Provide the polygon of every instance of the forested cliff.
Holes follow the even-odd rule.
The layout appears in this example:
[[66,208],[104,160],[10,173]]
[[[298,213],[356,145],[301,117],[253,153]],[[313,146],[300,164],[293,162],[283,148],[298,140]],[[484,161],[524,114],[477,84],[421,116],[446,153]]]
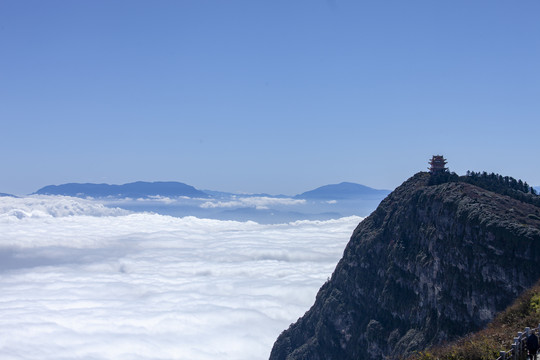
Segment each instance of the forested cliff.
[[356,228],[330,280],[322,286],[311,309],[279,336],[271,352],[270,360],[300,359],[313,360],[381,359],[386,358],[394,359],[482,328],[500,311],[505,309],[521,292],[535,283],[540,276],[540,208],[529,202],[464,181],[434,181],[430,173],[417,173],[384,199],[377,209]]

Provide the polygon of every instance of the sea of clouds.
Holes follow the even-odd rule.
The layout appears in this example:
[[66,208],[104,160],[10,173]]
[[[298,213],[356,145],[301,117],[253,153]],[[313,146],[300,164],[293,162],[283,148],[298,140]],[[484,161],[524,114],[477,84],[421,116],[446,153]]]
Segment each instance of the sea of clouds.
[[317,291],[331,274],[360,218],[355,216],[326,221],[299,221],[286,224],[263,225],[253,222],[222,221],[187,217],[180,218],[149,213],[137,213],[103,206],[100,202],[64,197],[32,196],[24,198],[0,197],[0,353],[3,359],[65,360],[70,359],[213,359],[267,359],[276,337],[312,305]]
[[226,201],[207,201],[200,205],[201,208],[216,208],[249,207],[253,207],[257,209],[269,209],[270,206],[283,205],[287,206],[301,204],[306,204],[306,200],[302,199],[282,198],[270,197],[264,196],[259,197],[236,197],[232,200]]

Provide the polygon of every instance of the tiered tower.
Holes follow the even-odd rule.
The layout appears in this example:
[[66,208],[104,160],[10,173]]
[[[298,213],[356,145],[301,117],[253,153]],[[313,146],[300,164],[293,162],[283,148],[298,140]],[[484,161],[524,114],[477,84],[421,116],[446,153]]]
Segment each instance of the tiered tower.
[[432,174],[437,173],[445,172],[449,169],[445,167],[447,162],[445,158],[441,155],[433,155],[433,156],[429,163],[430,165],[429,169]]

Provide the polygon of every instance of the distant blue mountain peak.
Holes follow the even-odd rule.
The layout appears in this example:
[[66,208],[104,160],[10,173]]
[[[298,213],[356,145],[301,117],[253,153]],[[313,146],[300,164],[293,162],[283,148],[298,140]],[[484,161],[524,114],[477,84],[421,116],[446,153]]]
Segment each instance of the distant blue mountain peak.
[[305,192],[295,196],[295,198],[306,199],[335,200],[346,199],[350,199],[380,197],[384,197],[391,192],[387,190],[377,190],[364,185],[348,182],[344,182],[337,184],[333,184],[322,186],[313,190]]

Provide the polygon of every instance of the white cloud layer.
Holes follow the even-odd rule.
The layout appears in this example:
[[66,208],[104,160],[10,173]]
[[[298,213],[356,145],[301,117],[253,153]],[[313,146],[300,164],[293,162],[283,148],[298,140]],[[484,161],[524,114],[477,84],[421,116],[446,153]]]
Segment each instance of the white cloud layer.
[[180,218],[144,213],[127,214],[122,210],[106,208],[92,201],[58,197],[33,197],[21,199],[0,198],[0,341],[2,359],[66,360],[71,359],[229,359],[248,360],[267,359],[272,345],[279,333],[310,308],[318,289],[332,272],[359,218],[351,217],[327,221],[302,221],[278,225],[262,225],[252,222],[205,220],[192,217]]
[[259,209],[268,209],[269,206],[284,205],[284,206],[305,204],[307,200],[301,199],[284,198],[264,197],[241,197],[233,200],[227,201],[207,201],[200,205],[201,208],[221,208],[244,207],[253,207]]
[[100,203],[88,200],[64,196],[57,196],[35,195],[23,198],[7,197],[0,197],[0,218],[6,218],[15,217],[20,219],[28,217],[38,218],[41,217],[58,217],[78,215],[97,216],[107,216],[124,215],[130,212],[117,208],[109,208]]

